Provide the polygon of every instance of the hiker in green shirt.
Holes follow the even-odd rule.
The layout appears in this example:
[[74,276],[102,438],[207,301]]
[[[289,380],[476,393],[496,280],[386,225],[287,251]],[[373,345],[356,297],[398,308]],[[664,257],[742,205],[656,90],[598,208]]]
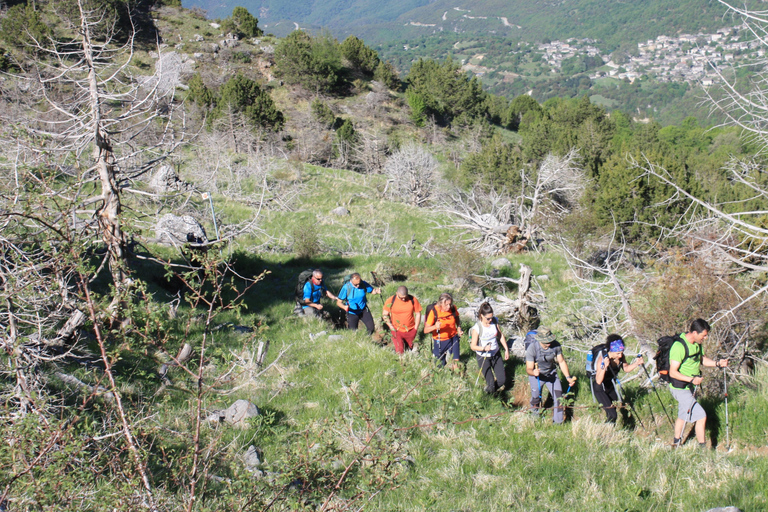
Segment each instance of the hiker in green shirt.
[[673,344],[669,352],[669,364],[670,390],[673,396],[678,402],[678,416],[675,424],[673,446],[679,446],[685,423],[694,423],[696,436],[700,447],[706,447],[705,438],[706,413],[694,396],[696,388],[703,380],[700,371],[700,366],[721,368],[727,366],[729,360],[723,359],[717,362],[703,355],[702,343],[708,338],[710,326],[706,320],[698,319],[691,323],[689,332],[681,334]]

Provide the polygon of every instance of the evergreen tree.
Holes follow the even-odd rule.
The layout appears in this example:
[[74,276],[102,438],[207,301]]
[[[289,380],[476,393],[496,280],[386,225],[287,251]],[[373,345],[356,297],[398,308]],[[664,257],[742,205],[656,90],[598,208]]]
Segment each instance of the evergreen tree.
[[275,51],[276,74],[290,84],[298,85],[317,92],[332,92],[337,90],[342,84],[341,74],[342,70],[340,49],[338,42],[327,33],[323,33],[315,38],[303,31],[298,30],[291,33],[279,43]]
[[222,86],[217,107],[218,114],[222,114],[226,111],[242,113],[256,125],[271,128],[277,130],[281,129],[284,123],[284,116],[276,107],[273,101],[267,92],[262,90],[256,82],[239,74],[229,80]]
[[359,71],[369,76],[373,75],[379,65],[380,61],[379,57],[376,51],[365,45],[365,43],[354,35],[350,35],[341,43],[340,48],[342,55],[347,61],[352,69]]

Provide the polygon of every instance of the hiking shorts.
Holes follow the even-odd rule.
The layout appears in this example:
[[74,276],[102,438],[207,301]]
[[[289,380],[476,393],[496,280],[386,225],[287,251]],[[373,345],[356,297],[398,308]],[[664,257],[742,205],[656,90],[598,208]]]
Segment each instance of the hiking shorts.
[[678,419],[681,419],[687,422],[694,423],[701,419],[705,419],[707,416],[703,408],[694,397],[692,391],[688,389],[680,389],[670,386],[670,391],[672,395],[678,402]]

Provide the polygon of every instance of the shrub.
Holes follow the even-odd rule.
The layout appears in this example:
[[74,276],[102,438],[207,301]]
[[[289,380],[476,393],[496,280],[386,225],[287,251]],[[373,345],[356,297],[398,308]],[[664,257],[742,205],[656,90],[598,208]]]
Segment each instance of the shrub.
[[280,42],[275,51],[276,74],[289,84],[300,85],[305,88],[318,92],[331,92],[338,89],[342,83],[341,76],[342,67],[338,42],[327,33],[323,33],[314,38],[305,32],[301,31],[294,31]]
[[262,35],[263,31],[258,28],[258,19],[251,14],[245,7],[238,6],[234,8],[231,16],[222,22],[222,30],[235,34],[241,38],[257,37]]
[[260,88],[256,82],[239,74],[229,80],[222,86],[218,103],[219,114],[223,114],[226,108],[230,111],[243,113],[248,119],[256,125],[280,130],[284,124],[284,116],[276,107],[268,93]]
[[400,80],[397,72],[394,67],[390,62],[380,61],[374,73],[374,79],[382,83],[391,90],[398,90],[400,87]]
[[367,75],[372,76],[376,70],[380,61],[377,52],[364,44],[365,43],[354,35],[351,35],[341,43],[340,47],[341,53],[347,61],[352,69],[359,71]]
[[311,104],[311,111],[313,118],[330,129],[334,124],[336,118],[332,110],[324,103],[318,99],[315,99]]
[[308,259],[315,256],[321,252],[321,248],[319,236],[314,225],[303,223],[294,228],[291,234],[293,241],[293,252],[300,258]]
[[34,44],[33,39],[41,43],[51,34],[50,28],[42,21],[38,12],[30,5],[17,5],[10,8],[0,22],[0,38],[10,46],[19,49],[28,49],[30,45]]

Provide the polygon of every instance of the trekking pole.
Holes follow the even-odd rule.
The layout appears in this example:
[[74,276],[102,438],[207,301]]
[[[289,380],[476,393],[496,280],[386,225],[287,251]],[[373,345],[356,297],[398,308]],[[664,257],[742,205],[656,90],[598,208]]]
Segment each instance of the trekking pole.
[[[668,413],[666,408],[663,403],[656,387],[644,364],[640,364],[646,375],[663,410],[670,424],[674,427],[674,423]],[[637,356],[640,357],[640,355]]]
[[615,378],[615,381],[621,391],[621,394],[617,393],[622,404],[623,405],[627,405],[635,416],[643,429],[647,431],[647,430],[632,403],[624,401],[622,396],[623,392],[623,388],[618,378]]
[[723,370],[724,384],[725,406],[726,433],[726,449],[730,449],[729,425],[728,402],[727,379],[726,372],[726,368],[724,365]]
[[372,277],[373,277],[374,285],[380,289],[379,297],[382,303],[382,307],[384,307],[384,300],[382,296],[381,289],[385,286],[383,282],[378,277],[375,272],[371,271]]
[[[543,402],[542,391],[542,387],[540,379],[540,375],[537,375],[537,380],[539,396],[539,414],[541,411]],[[538,369],[538,363],[535,363],[534,366],[535,369]]]

